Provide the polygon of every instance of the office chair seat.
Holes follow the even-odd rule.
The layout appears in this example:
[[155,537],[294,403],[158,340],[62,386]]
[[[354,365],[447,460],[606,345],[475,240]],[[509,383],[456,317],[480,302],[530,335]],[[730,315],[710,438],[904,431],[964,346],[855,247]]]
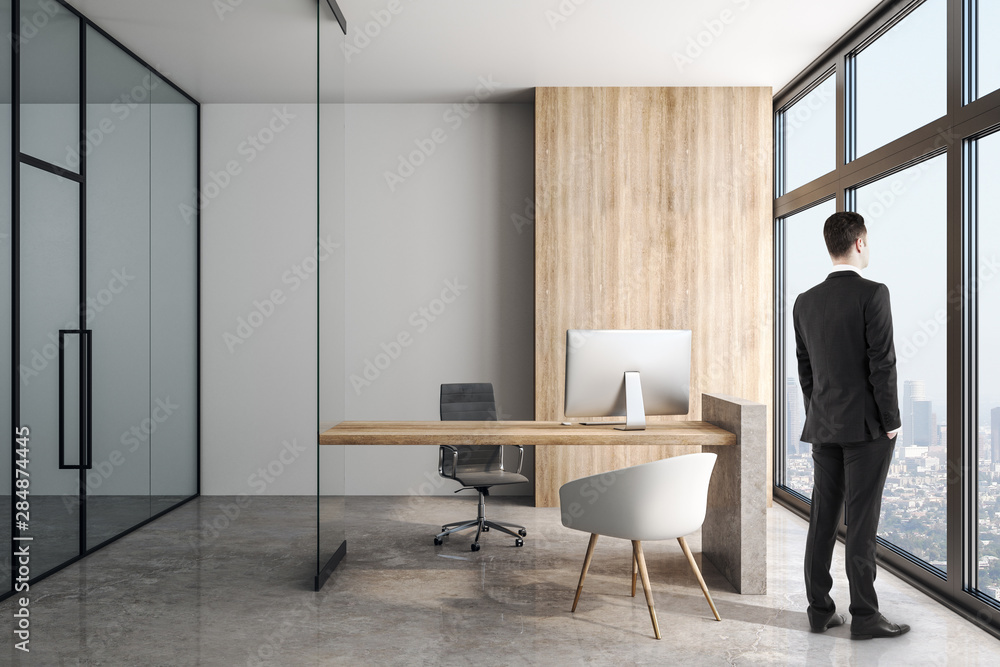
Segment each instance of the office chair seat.
[[496,471],[474,472],[466,472],[458,471],[453,478],[465,487],[472,488],[521,483],[528,483],[528,478],[520,474],[503,470],[494,470]]
[[[466,488],[474,489],[480,494],[477,518],[443,525],[441,532],[434,537],[434,545],[440,546],[444,538],[454,533],[475,528],[477,532],[470,550],[478,552],[480,535],[493,529],[515,537],[515,546],[522,547],[526,531],[523,526],[497,521],[486,520],[485,499],[491,486],[526,483],[528,478],[520,474],[523,461],[523,447],[518,446],[519,454],[517,470],[513,472],[504,468],[503,446],[443,445],[439,447],[439,474],[443,477],[454,480]],[[441,420],[472,421],[497,421],[497,414],[492,384],[488,383],[441,384],[440,410]]]

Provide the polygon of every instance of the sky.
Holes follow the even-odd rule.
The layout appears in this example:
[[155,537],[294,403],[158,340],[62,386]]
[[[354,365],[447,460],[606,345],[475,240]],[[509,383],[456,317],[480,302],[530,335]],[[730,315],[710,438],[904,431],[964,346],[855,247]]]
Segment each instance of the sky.
[[[941,155],[856,189],[856,210],[866,217],[872,258],[864,277],[887,284],[891,294],[900,398],[904,380],[924,380],[939,423],[945,421],[946,389],[946,267],[946,157]],[[929,0],[909,17],[857,56],[858,154],[873,150],[945,113],[944,0]],[[990,344],[1000,329],[1000,191],[990,185],[1000,181],[1000,133],[979,141],[978,162],[980,186],[978,196],[980,274],[978,283],[980,347],[980,423],[988,422],[989,409],[1000,405],[1000,348]],[[835,84],[832,76],[785,113],[786,192],[831,170],[835,163]],[[835,209],[833,200],[786,218],[784,223],[787,308],[786,376],[797,377],[790,310],[796,295],[824,279],[832,266],[822,238],[822,223]],[[1000,86],[1000,67],[990,64],[980,72],[981,89]],[[999,49],[984,42],[980,52],[983,57]],[[1000,1],[988,5],[1000,21]]]
[[[946,224],[945,195],[946,157],[941,155],[857,190],[857,208],[866,219],[871,247],[870,265],[864,272],[865,277],[888,285],[892,304],[900,396],[905,380],[923,380],[940,422],[944,421],[946,332],[943,324],[948,295],[946,289]],[[1000,327],[1000,189],[987,185],[979,189],[979,243],[980,265],[978,286],[980,347],[979,351],[981,412],[1000,405],[1000,347],[992,344]],[[784,229],[785,239],[786,293],[788,300],[786,374],[796,377],[790,309],[796,295],[824,279],[832,266],[822,238],[823,221],[836,209],[832,200],[786,218]],[[980,141],[978,153],[979,181],[985,184],[1000,183],[1000,132]]]

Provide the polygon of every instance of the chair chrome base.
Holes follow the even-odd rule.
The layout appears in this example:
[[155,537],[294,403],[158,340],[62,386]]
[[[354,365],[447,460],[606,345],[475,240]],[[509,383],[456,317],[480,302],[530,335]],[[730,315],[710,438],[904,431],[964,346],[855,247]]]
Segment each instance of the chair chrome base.
[[[479,494],[478,515],[476,519],[449,523],[442,526],[442,531],[434,537],[434,545],[441,545],[444,537],[457,532],[474,528],[477,530],[475,539],[471,546],[472,551],[480,550],[479,539],[481,534],[491,529],[495,529],[515,537],[515,547],[523,546],[523,538],[527,534],[525,528],[519,525],[503,522],[487,520],[485,514],[485,492],[487,487],[482,488],[476,488]],[[511,529],[517,529],[516,533]]]

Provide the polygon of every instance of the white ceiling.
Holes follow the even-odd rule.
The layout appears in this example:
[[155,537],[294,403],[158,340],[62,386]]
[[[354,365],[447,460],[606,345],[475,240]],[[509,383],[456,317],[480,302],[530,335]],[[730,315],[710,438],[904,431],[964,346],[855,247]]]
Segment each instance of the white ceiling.
[[[536,86],[668,86],[761,85],[779,89],[879,3],[875,0],[697,0],[340,0],[349,23],[349,40],[360,48],[343,67],[349,102],[452,102],[472,94],[480,77],[497,83],[492,100],[527,99],[524,91]],[[316,100],[316,0],[68,0],[75,7],[202,102],[304,102]],[[324,2],[322,9],[325,88],[337,81],[337,24]],[[375,35],[366,46],[356,35],[367,27]]]

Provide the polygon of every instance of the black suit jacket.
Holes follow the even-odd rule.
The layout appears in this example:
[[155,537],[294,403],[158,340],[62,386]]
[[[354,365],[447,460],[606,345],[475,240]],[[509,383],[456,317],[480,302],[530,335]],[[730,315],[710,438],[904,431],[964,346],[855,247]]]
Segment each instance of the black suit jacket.
[[801,441],[813,443],[847,443],[873,440],[901,426],[898,405],[896,363],[889,292],[886,285],[865,279],[852,270],[832,272],[824,282],[799,295],[794,305],[793,315],[799,376],[804,398],[806,418]]

